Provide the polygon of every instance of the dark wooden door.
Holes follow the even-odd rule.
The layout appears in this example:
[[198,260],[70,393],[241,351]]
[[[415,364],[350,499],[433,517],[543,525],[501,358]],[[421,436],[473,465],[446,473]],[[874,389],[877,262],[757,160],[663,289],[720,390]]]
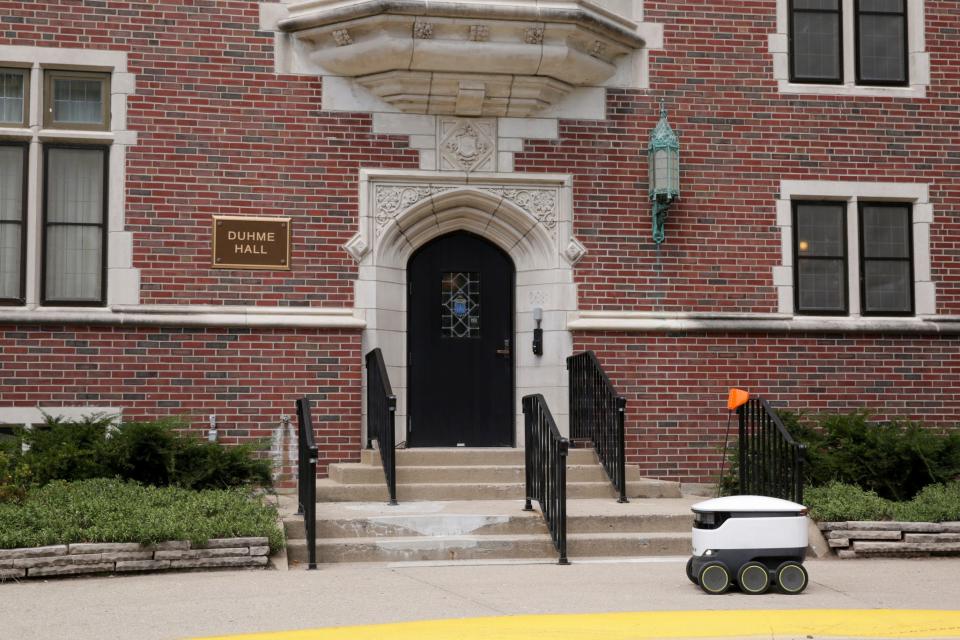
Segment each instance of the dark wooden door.
[[436,239],[416,252],[408,264],[408,388],[409,408],[408,445],[420,447],[437,446],[513,446],[513,319],[514,268],[511,259],[494,245],[470,233],[458,232]]

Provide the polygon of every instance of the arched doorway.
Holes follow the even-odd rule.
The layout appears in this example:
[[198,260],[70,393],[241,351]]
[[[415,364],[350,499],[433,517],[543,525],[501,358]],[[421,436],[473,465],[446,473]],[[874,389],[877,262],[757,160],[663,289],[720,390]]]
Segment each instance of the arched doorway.
[[407,358],[409,390],[408,446],[426,447],[431,446],[512,446],[515,442],[513,425],[514,383],[514,293],[515,267],[510,257],[494,244],[469,232],[457,231],[432,240],[414,253],[408,263],[408,351]]

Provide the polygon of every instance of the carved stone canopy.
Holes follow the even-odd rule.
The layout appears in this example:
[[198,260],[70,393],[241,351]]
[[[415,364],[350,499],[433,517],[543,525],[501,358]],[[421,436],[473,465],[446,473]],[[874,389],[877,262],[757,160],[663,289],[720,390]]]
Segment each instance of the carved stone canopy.
[[332,74],[351,77],[385,101],[408,113],[471,116],[528,116],[558,100],[578,86],[599,86],[616,72],[615,60],[645,45],[634,23],[602,9],[585,0],[557,0],[546,6],[534,0],[483,2],[473,0],[309,0],[290,5],[288,18],[281,21],[279,27],[303,43],[312,61]]

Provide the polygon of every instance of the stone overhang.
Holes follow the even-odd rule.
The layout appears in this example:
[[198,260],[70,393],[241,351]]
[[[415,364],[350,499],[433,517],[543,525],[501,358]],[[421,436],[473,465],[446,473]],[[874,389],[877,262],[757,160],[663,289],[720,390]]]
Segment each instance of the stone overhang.
[[470,116],[529,116],[559,100],[578,86],[599,86],[616,73],[616,60],[646,46],[634,23],[584,0],[563,0],[547,3],[530,0],[502,2],[411,0],[311,0],[290,5],[287,17],[279,22],[279,28],[295,37],[307,51],[311,61],[331,74],[350,77],[386,102],[406,113]]

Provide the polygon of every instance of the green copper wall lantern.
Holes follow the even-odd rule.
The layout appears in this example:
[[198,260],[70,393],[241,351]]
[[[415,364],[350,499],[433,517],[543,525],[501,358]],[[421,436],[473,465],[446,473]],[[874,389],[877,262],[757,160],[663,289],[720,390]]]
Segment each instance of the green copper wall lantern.
[[653,206],[653,241],[659,245],[665,240],[664,227],[668,211],[673,202],[679,197],[679,161],[680,153],[679,140],[668,122],[666,107],[661,102],[661,114],[659,122],[651,132],[648,151],[649,179],[649,193]]

